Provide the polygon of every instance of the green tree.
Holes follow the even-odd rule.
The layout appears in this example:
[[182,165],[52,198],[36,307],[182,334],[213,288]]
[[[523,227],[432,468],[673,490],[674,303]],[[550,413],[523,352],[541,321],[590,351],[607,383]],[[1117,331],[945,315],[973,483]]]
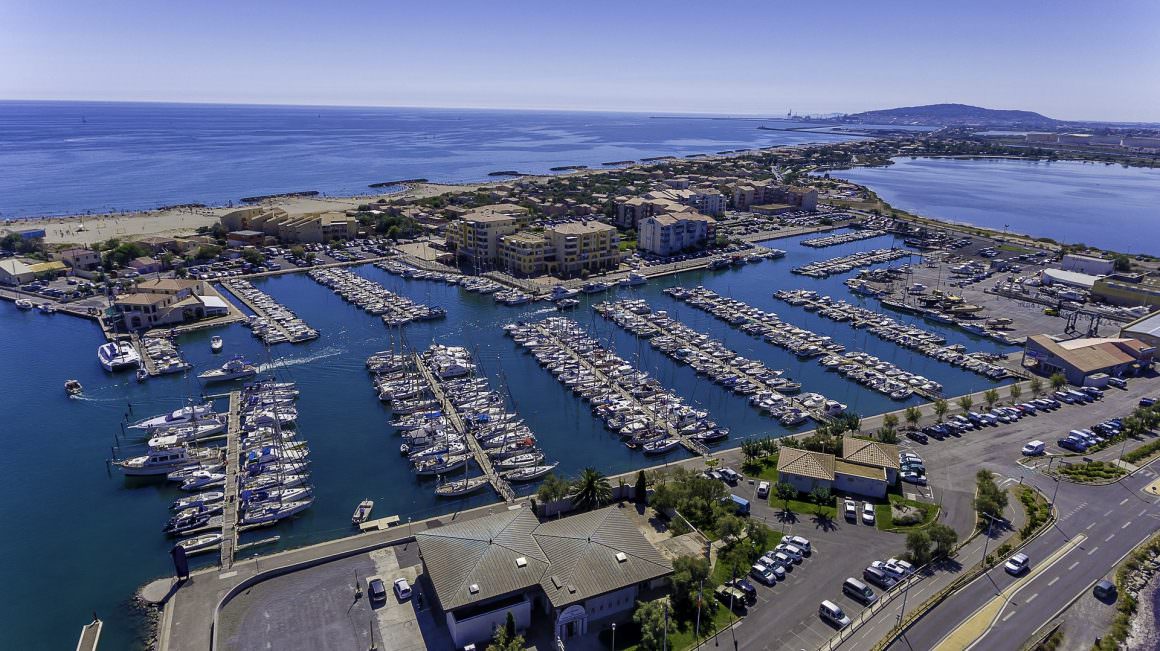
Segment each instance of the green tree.
[[203,245],[198,248],[195,254],[195,258],[199,260],[209,260],[217,257],[222,251],[222,247],[215,245],[210,245]]
[[1038,397],[1042,393],[1043,389],[1043,383],[1041,379],[1037,376],[1033,376],[1030,380],[1029,385],[1031,391],[1034,396]]
[[775,489],[779,500],[783,501],[783,509],[788,512],[789,509],[789,501],[797,497],[797,490],[792,484],[782,481],[784,482],[778,482]]
[[895,430],[899,422],[898,416],[892,413],[889,413],[883,416],[883,428],[888,431],[892,431]]
[[1064,387],[1067,383],[1065,376],[1061,373],[1056,372],[1048,379],[1053,389],[1057,391]]
[[966,413],[970,411],[973,405],[973,401],[972,397],[968,395],[963,395],[965,396],[960,397],[957,402],[963,413]]
[[915,406],[908,406],[905,411],[905,417],[912,430],[915,429],[922,416],[920,409]]
[[640,626],[640,639],[637,648],[643,651],[663,651],[664,633],[666,622],[666,607],[664,598],[656,601],[644,602],[638,602],[637,606],[633,615],[633,621]]
[[264,264],[267,258],[260,251],[255,248],[247,248],[242,251],[241,256],[243,260],[255,266]]
[[939,398],[934,401],[934,408],[938,422],[942,422],[949,410],[949,406],[948,401],[942,398]]
[[925,565],[930,559],[931,538],[925,531],[919,530],[908,534],[906,540],[906,548],[912,562],[916,565]]
[[1022,394],[1022,389],[1019,383],[1017,382],[1010,385],[1009,390],[1009,394],[1013,402],[1018,402],[1020,397]]
[[939,556],[946,556],[951,551],[958,540],[958,534],[953,528],[942,523],[933,523],[927,531],[929,537],[935,548],[935,554]]
[[997,390],[992,388],[985,391],[983,396],[984,400],[987,405],[988,410],[992,409],[999,400],[1000,396]]
[[[976,474],[977,484],[975,502],[976,511],[981,516],[985,514],[995,517],[1002,517],[1008,502],[1008,496],[1006,492],[999,488],[994,479],[994,473],[981,468]],[[981,518],[980,523],[986,525],[986,518]]]
[[643,504],[647,503],[647,484],[645,474],[643,470],[638,471],[634,488],[634,502],[638,504]]
[[510,610],[507,614],[505,625],[505,631],[508,639],[513,639],[517,637],[517,629],[513,614]]
[[1132,265],[1131,259],[1127,254],[1117,253],[1112,258],[1114,265],[1114,270],[1118,272],[1130,272]]
[[611,501],[612,491],[606,476],[594,468],[587,466],[573,483],[572,502],[575,508],[585,510],[597,508]]
[[[712,615],[715,610],[717,602],[711,598],[716,585],[711,575],[711,568],[707,559],[699,556],[679,556],[673,562],[673,573],[670,578],[671,591],[670,596],[672,602],[675,618],[682,621],[688,621],[696,616],[698,594],[702,596],[701,604],[703,617]],[[711,597],[706,599],[705,595]]]
[[568,497],[570,490],[570,486],[565,480],[554,474],[548,474],[542,481],[537,491],[537,498],[543,503],[553,503],[564,499]]
[[[497,626],[493,640],[487,647],[488,651],[524,651],[526,644],[525,639],[521,636],[511,634],[506,626]],[[508,616],[514,630],[514,620],[509,612]]]
[[830,489],[823,486],[818,486],[811,490],[810,495],[811,500],[819,507],[822,507],[830,505],[832,498]]
[[725,514],[717,518],[715,531],[719,539],[724,540],[733,538],[741,534],[744,530],[745,523],[740,517],[730,514]]
[[290,247],[290,252],[291,256],[302,259],[304,257],[306,252],[302,245],[294,245]]

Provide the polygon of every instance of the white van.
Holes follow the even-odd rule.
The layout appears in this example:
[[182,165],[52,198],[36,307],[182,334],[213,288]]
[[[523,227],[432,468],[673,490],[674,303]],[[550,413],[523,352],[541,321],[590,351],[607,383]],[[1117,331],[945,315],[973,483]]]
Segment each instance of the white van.
[[841,608],[832,602],[825,600],[819,605],[819,617],[823,620],[840,629],[849,625],[851,621]]
[[1022,454],[1026,456],[1036,456],[1044,454],[1045,450],[1045,443],[1040,440],[1033,440],[1022,447]]
[[872,589],[862,582],[852,577],[845,580],[842,587],[843,593],[860,602],[866,605],[873,603],[877,598]]
[[768,497],[770,492],[770,483],[767,481],[760,481],[757,487],[757,496],[764,499]]

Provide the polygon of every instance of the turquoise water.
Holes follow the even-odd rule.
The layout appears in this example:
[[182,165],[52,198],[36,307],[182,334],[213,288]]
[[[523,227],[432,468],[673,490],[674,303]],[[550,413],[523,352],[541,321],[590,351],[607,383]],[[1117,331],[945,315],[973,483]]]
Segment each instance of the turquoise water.
[[[0,459],[0,487],[7,499],[0,515],[0,585],[5,586],[5,607],[0,613],[0,646],[7,648],[66,648],[94,610],[107,622],[102,647],[131,648],[138,632],[127,601],[140,584],[169,572],[168,541],[160,532],[177,491],[168,484],[130,484],[104,465],[129,405],[136,418],[175,408],[197,385],[180,377],[156,378],[138,385],[130,374],[108,375],[96,364],[95,349],[103,340],[94,324],[66,316],[17,311],[10,302],[0,304],[0,395],[5,396],[4,452]],[[276,528],[284,548],[350,534],[349,516],[360,499],[374,499],[377,514],[420,518],[493,501],[490,492],[453,502],[435,500],[432,483],[417,483],[398,452],[398,440],[387,427],[388,413],[375,397],[363,363],[367,354],[393,345],[381,321],[348,304],[302,274],[256,280],[256,285],[289,307],[323,333],[319,339],[303,345],[278,344],[272,351],[281,374],[300,383],[299,428],[311,445],[316,505],[297,519]],[[683,457],[683,450],[659,460],[628,450],[594,419],[587,408],[502,333],[502,324],[556,312],[535,306],[512,308],[441,283],[406,281],[366,264],[355,271],[413,299],[447,308],[447,320],[409,325],[403,332],[407,345],[420,349],[433,342],[471,346],[495,387],[507,384],[516,407],[565,476],[590,465],[612,474]],[[837,277],[819,280],[792,275],[788,270],[803,263],[889,245],[889,236],[820,250],[798,246],[799,237],[771,243],[790,252],[785,258],[718,272],[693,272],[617,293],[641,298],[725,342],[741,354],[761,360],[863,414],[877,413],[899,404],[739,331],[662,293],[666,286],[701,284],[781,315],[786,319],[941,382],[948,396],[989,386],[989,381],[773,299],[771,293],[782,288],[808,288],[854,300]],[[696,375],[594,314],[588,305],[611,295],[590,296],[572,315],[608,344],[732,430],[731,446],[744,436],[780,435],[788,431],[749,408],[745,400]],[[228,352],[266,361],[266,353],[245,327],[232,326],[180,338],[182,352],[201,371],[222,358],[209,352],[209,336],[222,335]],[[934,324],[923,324],[974,350],[1002,351],[1001,345]],[[67,400],[61,385],[75,377],[85,386],[85,400]]]
[[1071,161],[1041,161],[993,159],[895,158],[893,166],[833,171],[830,175],[868,186],[895,207],[921,215],[1040,237],[1049,237],[1063,243],[1078,243],[1121,252],[1160,255],[1160,239],[1152,234],[1160,232],[1160,168],[1141,168]]

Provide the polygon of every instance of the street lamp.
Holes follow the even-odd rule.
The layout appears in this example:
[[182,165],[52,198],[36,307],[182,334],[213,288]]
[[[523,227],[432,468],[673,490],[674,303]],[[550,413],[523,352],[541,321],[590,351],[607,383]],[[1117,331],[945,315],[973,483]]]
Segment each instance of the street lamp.
[[615,622],[611,624],[611,651],[615,651],[615,638],[616,624]]

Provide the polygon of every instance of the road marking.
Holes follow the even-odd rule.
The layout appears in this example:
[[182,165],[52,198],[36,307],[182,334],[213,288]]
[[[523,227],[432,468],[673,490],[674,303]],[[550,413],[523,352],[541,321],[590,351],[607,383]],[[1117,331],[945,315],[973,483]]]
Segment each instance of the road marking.
[[1128,502],[1130,498],[1125,498],[1118,504],[1121,506],[1122,506]]
[[1107,517],[1113,513],[1113,510],[1108,510],[1104,515],[1103,517]]
[[1111,534],[1105,539],[1105,542],[1109,542],[1115,537],[1115,533]]
[[1060,577],[1057,576],[1047,583],[1048,587],[1052,586],[1053,585],[1057,582],[1059,581]]
[[1039,596],[1039,593],[1035,593],[1027,599],[1025,603],[1029,604]]
[[990,630],[999,619],[1010,600],[1035,577],[1049,569],[1086,540],[1086,535],[1078,534],[1051,554],[1039,565],[1034,566],[1022,576],[1017,578],[998,595],[992,598],[959,624],[934,646],[934,651],[944,651],[970,649]]
[[1089,530],[1094,527],[1096,523],[1093,522],[1086,527],[1085,530]]
[[1147,513],[1147,509],[1143,509],[1142,511],[1138,513],[1137,517],[1140,517],[1144,515]]
[[1070,571],[1080,564],[1080,561],[1076,561],[1067,567],[1068,571]]
[[1121,527],[1121,529],[1125,529],[1129,527],[1132,523],[1131,521],[1126,521]]
[[1089,556],[1094,554],[1099,548],[1098,544],[1097,546],[1093,547],[1087,554]]
[[1016,614],[1014,610],[1012,610],[1002,617],[1001,622],[1005,622]]

